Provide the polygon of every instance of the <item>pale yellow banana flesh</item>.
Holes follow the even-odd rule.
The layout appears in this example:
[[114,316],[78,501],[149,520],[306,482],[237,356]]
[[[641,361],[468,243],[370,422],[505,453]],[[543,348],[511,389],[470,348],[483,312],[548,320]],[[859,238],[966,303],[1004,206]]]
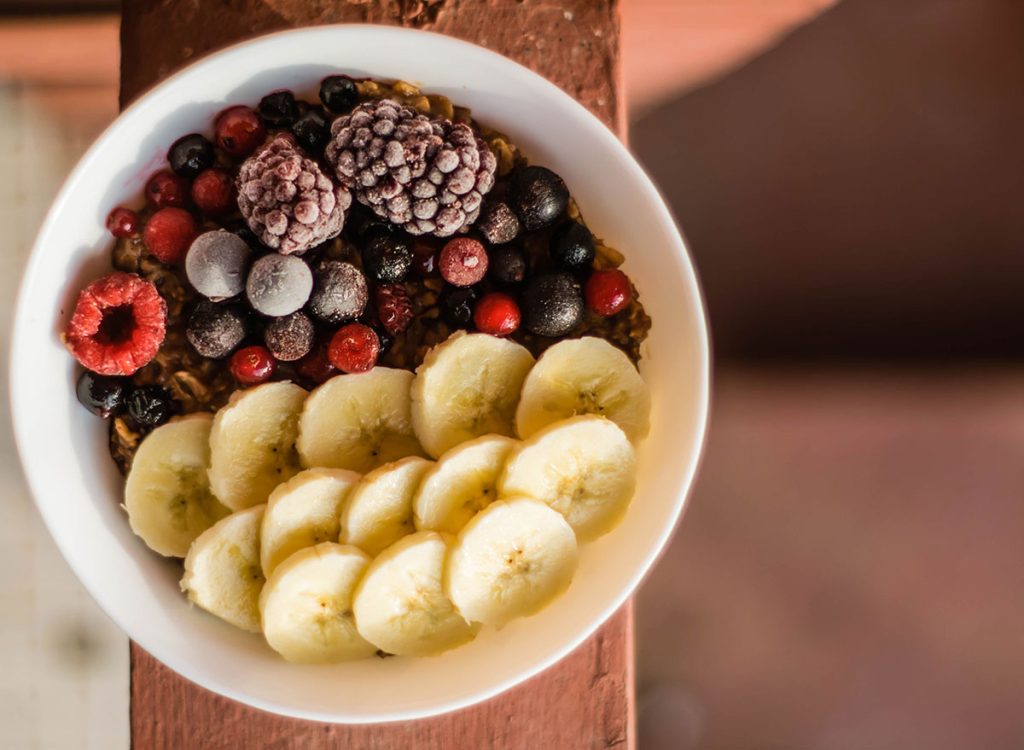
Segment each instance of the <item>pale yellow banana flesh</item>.
[[340,519],[340,543],[354,545],[374,557],[402,538],[415,531],[413,519],[413,498],[425,473],[433,466],[433,462],[419,457],[409,457],[378,468],[363,477],[344,503]]

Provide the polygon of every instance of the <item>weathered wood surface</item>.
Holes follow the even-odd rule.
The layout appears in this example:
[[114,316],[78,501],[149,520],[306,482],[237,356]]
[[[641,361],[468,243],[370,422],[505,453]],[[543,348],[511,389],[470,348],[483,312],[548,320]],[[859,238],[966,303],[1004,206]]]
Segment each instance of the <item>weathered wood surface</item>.
[[[251,709],[203,690],[173,673],[136,645],[131,646],[131,727],[134,748],[395,748],[439,749],[600,748],[632,748],[635,743],[632,607],[628,604],[586,643],[560,663],[526,683],[486,703],[434,719],[390,725],[338,726],[286,719]],[[396,24],[444,33],[487,46],[540,72],[579,100],[620,133],[624,125],[619,70],[619,21],[617,0],[562,0],[556,3],[533,0],[261,0],[131,0],[124,3],[122,23],[121,98],[122,105],[171,72],[206,53],[249,36],[287,28],[327,23],[360,22]]]

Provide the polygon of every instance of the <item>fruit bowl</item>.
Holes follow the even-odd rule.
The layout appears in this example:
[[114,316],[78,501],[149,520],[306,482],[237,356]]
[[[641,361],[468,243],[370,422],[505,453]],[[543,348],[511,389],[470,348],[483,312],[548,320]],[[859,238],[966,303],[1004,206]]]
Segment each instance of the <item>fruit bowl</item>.
[[[370,26],[329,26],[278,33],[238,45],[202,60],[159,85],[124,112],[95,143],[68,178],[44,222],[22,280],[11,353],[11,397],[15,436],[25,472],[42,516],[64,557],[101,607],[137,643],[184,677],[220,694],[267,711],[326,722],[363,723],[413,719],[453,710],[489,698],[554,664],[582,642],[623,604],[656,560],[676,525],[694,478],[705,433],[709,396],[709,345],[697,278],[681,237],[655,188],[613,133],[567,95],[529,70],[482,48],[430,33]],[[110,263],[104,220],[111,208],[139,193],[146,178],[163,159],[168,146],[179,134],[203,128],[226,104],[256,100],[275,88],[310,89],[324,76],[336,72],[409,80],[471,108],[478,119],[508,133],[530,157],[564,176],[591,227],[625,253],[625,269],[635,281],[654,324],[644,347],[641,371],[652,393],[651,431],[639,450],[639,481],[633,504],[619,528],[582,549],[579,569],[568,592],[538,614],[483,633],[470,644],[437,657],[372,659],[330,666],[302,666],[281,661],[256,635],[241,632],[189,605],[178,589],[179,565],[156,557],[132,533],[121,510],[122,482],[106,450],[105,425],[81,409],[74,399],[75,364],[58,340],[78,289]]]

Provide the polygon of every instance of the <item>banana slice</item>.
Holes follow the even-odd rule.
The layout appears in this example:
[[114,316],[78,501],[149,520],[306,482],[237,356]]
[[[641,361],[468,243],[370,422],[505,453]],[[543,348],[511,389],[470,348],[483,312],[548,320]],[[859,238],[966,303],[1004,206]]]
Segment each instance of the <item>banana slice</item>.
[[357,633],[352,611],[352,594],[369,563],[368,555],[353,547],[325,541],[316,546],[300,550],[279,565],[265,586],[259,602],[264,634],[268,644],[288,661],[302,663],[331,663],[371,656],[376,648]]
[[231,513],[211,493],[207,473],[210,455],[209,438],[213,417],[209,414],[193,414],[158,427],[143,440],[132,462],[125,487],[125,505],[132,530],[155,552],[168,557],[184,557],[193,541],[217,521]]
[[307,394],[303,388],[289,382],[274,382],[235,392],[227,404],[215,416],[210,437],[211,461],[209,472],[210,485],[217,498],[230,509],[237,510],[264,503],[277,485],[291,478],[299,469],[295,445],[299,413]]
[[517,443],[512,438],[496,435],[489,435],[458,446],[446,452],[424,478],[413,502],[413,510],[416,528],[427,529],[456,534],[469,522],[471,518],[497,498],[496,486],[507,457]]
[[269,577],[280,563],[296,551],[327,541],[337,541],[339,533],[339,516],[344,502],[353,488],[360,481],[360,475],[347,470],[317,468],[302,471],[287,482],[277,487],[271,494],[261,526],[261,564],[265,575]]
[[551,423],[579,414],[594,414],[606,417],[619,425],[634,444],[649,432],[650,395],[648,387],[627,355],[604,339],[593,337],[584,338],[561,341],[545,351],[525,380],[516,414],[516,425],[519,436],[525,439]]
[[414,495],[425,473],[434,464],[430,461],[419,457],[410,457],[382,466],[366,475],[352,491],[343,507],[340,520],[340,543],[355,545],[372,556],[376,556],[391,545],[414,531],[412,503]]
[[430,351],[417,371],[412,387],[412,420],[416,435],[429,455],[436,458],[454,446],[489,433],[514,436],[514,416],[523,382],[534,361],[528,349],[514,342],[485,334],[468,334],[459,331]]
[[500,627],[513,618],[533,614],[549,603],[568,588],[578,564],[577,542],[572,530],[563,517],[543,503],[527,498],[514,498],[493,503],[472,519],[462,531],[450,551],[444,579],[445,593],[467,620]]
[[297,446],[303,466],[340,468],[366,473],[383,464],[412,455],[423,456],[423,451],[412,430],[409,391],[413,375],[410,371],[376,367],[366,373],[338,375],[327,381],[311,393],[302,412]]
[[545,502],[564,516],[581,542],[591,540],[611,530],[621,519],[633,496],[636,480],[636,452],[623,431],[613,421],[593,415],[583,415],[558,422],[539,432],[526,442],[509,458],[499,484],[499,496],[504,497],[526,496]]
[[189,550],[184,562],[184,574],[180,586],[191,601],[216,616],[244,630],[259,632],[260,624],[258,601],[265,580],[260,564],[259,532],[265,506],[259,505],[223,518],[197,538]]
[[456,610],[443,591],[442,576],[449,545],[440,534],[430,531],[421,531],[398,541],[373,561],[355,592],[353,609],[359,633],[377,647],[390,654],[421,656],[433,655],[466,643],[475,637],[480,626],[469,624]]

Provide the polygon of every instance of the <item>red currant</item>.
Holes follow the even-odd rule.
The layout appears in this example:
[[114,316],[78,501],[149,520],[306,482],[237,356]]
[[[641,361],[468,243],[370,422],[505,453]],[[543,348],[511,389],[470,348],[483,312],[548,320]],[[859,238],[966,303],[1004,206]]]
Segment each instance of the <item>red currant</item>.
[[328,350],[328,356],[332,364],[341,371],[348,373],[360,373],[369,371],[375,366],[380,352],[380,340],[374,329],[359,323],[351,323],[339,329],[331,339]]
[[629,305],[632,299],[632,287],[629,278],[621,271],[617,269],[595,270],[588,280],[585,287],[585,298],[588,306],[597,314],[603,316],[608,316],[618,313]]
[[477,305],[474,314],[474,323],[479,331],[496,336],[507,336],[513,332],[519,327],[521,319],[520,309],[514,298],[510,295],[500,292],[491,292],[483,297]]
[[113,236],[120,238],[128,238],[138,233],[139,219],[135,211],[122,207],[117,207],[111,211],[106,220],[106,226]]
[[193,182],[191,189],[192,200],[202,213],[208,216],[219,216],[231,210],[235,204],[236,194],[233,180],[227,172],[216,168],[210,168],[197,175]]
[[187,203],[189,192],[188,180],[167,170],[163,170],[154,174],[146,184],[145,191],[147,201],[152,205],[158,208],[170,206],[175,207],[184,207]]
[[440,255],[438,265],[440,273],[443,279],[454,286],[465,287],[475,284],[482,280],[488,269],[488,257],[484,246],[475,239],[462,237],[451,240],[444,246]]
[[300,376],[318,386],[338,372],[331,362],[328,356],[328,347],[324,344],[315,348],[295,364],[296,370]]
[[276,368],[276,364],[270,352],[264,346],[254,345],[236,351],[230,361],[230,370],[235,379],[243,385],[253,385],[267,381],[273,374]]
[[215,141],[217,145],[231,156],[239,157],[247,155],[263,143],[266,135],[265,128],[258,114],[251,108],[240,105],[228,108],[219,114],[215,122]]
[[186,210],[175,207],[166,207],[158,210],[148,220],[143,231],[143,239],[148,249],[157,259],[166,264],[171,265],[181,262],[185,256],[198,231],[195,218]]

